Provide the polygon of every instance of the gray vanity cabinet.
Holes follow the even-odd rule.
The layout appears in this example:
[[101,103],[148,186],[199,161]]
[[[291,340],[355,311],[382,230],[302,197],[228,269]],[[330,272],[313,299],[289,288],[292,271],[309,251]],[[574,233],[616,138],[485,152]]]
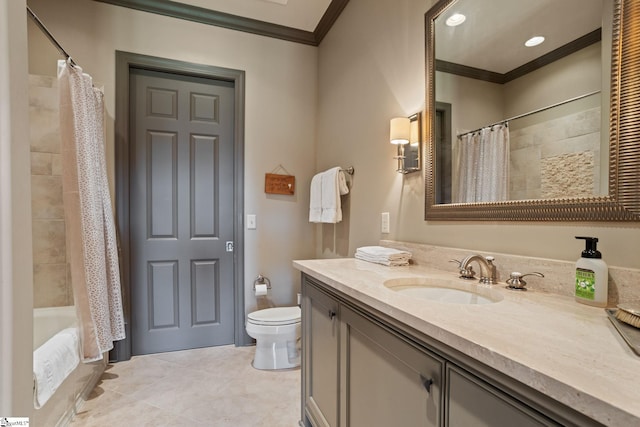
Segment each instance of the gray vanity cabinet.
[[341,303],[316,287],[310,278],[305,277],[302,289],[303,357],[303,417],[306,426],[323,427],[347,426],[351,427],[394,426],[436,427],[441,425],[442,403],[440,385],[443,377],[444,361],[353,309]]
[[303,354],[302,375],[302,417],[305,427],[362,427],[413,426],[471,427],[601,426],[601,424],[541,393],[427,336],[423,335],[392,318],[376,311],[356,299],[339,292],[303,273],[302,288],[302,350]]
[[306,425],[312,425],[316,427],[337,427],[339,423],[339,368],[340,364],[339,355],[339,305],[336,300],[320,290],[306,284],[302,288],[302,355],[303,359],[302,382],[303,403],[302,414]]

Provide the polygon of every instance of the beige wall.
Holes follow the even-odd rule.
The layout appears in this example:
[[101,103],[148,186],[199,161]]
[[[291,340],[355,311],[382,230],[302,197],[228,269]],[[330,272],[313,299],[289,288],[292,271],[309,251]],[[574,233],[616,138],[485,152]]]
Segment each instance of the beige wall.
[[508,114],[505,110],[505,93],[503,85],[442,72],[436,72],[436,101],[448,103],[452,105],[452,137],[467,132],[480,128],[507,118]]
[[503,85],[441,72],[436,72],[436,100],[452,104],[452,129],[454,135],[479,128],[496,122],[541,108],[572,98],[599,90],[601,86],[601,43],[596,43],[553,63]]
[[601,66],[601,56],[602,47],[601,43],[596,43],[524,76],[505,84],[505,106],[506,118],[517,115],[598,90],[602,87]]
[[320,170],[336,165],[355,167],[351,193],[342,199],[348,205],[343,211],[343,224],[318,226],[317,256],[353,256],[356,247],[377,242],[380,238],[380,212],[391,212],[391,236],[398,236],[398,219],[401,214],[404,221],[419,223],[423,214],[421,209],[422,179],[417,173],[404,178],[396,172],[396,147],[389,144],[389,119],[398,116],[408,116],[424,108],[424,23],[425,2],[416,0],[351,0],[319,48],[319,96],[317,165]]
[[0,402],[0,416],[30,416],[32,410],[32,336],[32,275],[29,155],[29,133],[28,100],[25,95],[28,90],[27,65],[26,14],[24,0],[0,1],[0,174]]
[[[104,85],[107,116],[109,172],[113,178],[113,121],[115,114],[115,50],[124,51],[196,63],[242,70],[246,71],[245,152],[245,214],[257,214],[257,230],[245,230],[245,265],[246,307],[251,310],[257,302],[250,291],[254,279],[260,272],[270,278],[273,286],[273,299],[278,304],[294,304],[300,278],[291,265],[291,259],[308,258],[313,255],[313,227],[307,222],[308,202],[308,187],[315,168],[315,146],[317,59],[317,48],[157,15],[86,0],[29,1],[30,6],[79,65],[92,76],[97,84]],[[55,62],[60,56],[31,22],[29,26],[30,46],[30,73],[55,75]],[[264,194],[264,174],[272,171],[280,165],[296,177],[296,196],[272,196]]]
[[[580,254],[583,245],[573,238],[577,235],[592,235],[600,238],[599,248],[610,265],[640,268],[640,224],[636,223],[484,222],[446,222],[424,221],[424,178],[416,174],[402,176],[394,172],[393,148],[388,142],[389,119],[397,115],[408,115],[421,108],[424,97],[424,14],[435,1],[400,0],[351,0],[321,46],[319,53],[318,167],[352,162],[357,169],[352,192],[349,198],[348,227],[341,228],[336,238],[349,248],[339,255],[352,255],[358,246],[373,244],[384,238],[463,248],[476,251],[491,251],[563,260],[576,260]],[[387,211],[391,214],[391,234],[380,234],[380,213]],[[320,239],[315,249],[318,256],[335,256]]]

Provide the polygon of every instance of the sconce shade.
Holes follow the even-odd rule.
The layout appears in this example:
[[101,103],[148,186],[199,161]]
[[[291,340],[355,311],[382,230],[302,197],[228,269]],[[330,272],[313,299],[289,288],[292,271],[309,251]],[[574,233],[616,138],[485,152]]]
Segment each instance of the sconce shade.
[[409,143],[410,135],[410,119],[406,117],[399,117],[391,119],[390,124],[390,143],[397,145],[403,145]]

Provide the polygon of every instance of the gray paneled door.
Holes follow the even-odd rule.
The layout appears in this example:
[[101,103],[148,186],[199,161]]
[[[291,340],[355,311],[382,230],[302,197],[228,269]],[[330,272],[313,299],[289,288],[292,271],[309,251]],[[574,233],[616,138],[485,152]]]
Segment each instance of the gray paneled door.
[[230,344],[234,342],[234,257],[226,245],[233,240],[234,94],[233,83],[151,71],[131,69],[130,78],[131,143],[130,162],[131,310],[132,354],[136,355],[201,347]]

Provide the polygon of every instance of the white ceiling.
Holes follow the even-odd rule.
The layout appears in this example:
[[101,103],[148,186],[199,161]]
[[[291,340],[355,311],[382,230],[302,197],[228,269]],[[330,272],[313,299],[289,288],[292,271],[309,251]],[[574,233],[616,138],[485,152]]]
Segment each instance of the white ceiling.
[[[561,46],[601,27],[604,7],[612,9],[613,0],[458,0],[439,17],[436,27],[436,57],[441,60],[504,74]],[[179,3],[283,26],[311,33],[315,31],[326,10],[333,0],[173,0]],[[445,27],[442,21],[455,12],[465,13],[468,21],[457,27]],[[542,45],[532,48],[524,48],[523,42],[534,35],[544,35],[547,40]]]
[[221,12],[294,28],[306,31],[313,32],[332,0],[177,0],[178,2]]
[[[603,16],[603,4],[612,9],[612,0],[494,0],[490,2],[474,0],[459,0],[438,18],[436,28],[436,57],[441,60],[504,74],[561,46],[601,27]],[[465,14],[468,19],[459,27],[445,27],[444,20],[456,12]],[[524,41],[536,35],[542,35],[547,39],[543,44],[532,48],[524,48]]]

